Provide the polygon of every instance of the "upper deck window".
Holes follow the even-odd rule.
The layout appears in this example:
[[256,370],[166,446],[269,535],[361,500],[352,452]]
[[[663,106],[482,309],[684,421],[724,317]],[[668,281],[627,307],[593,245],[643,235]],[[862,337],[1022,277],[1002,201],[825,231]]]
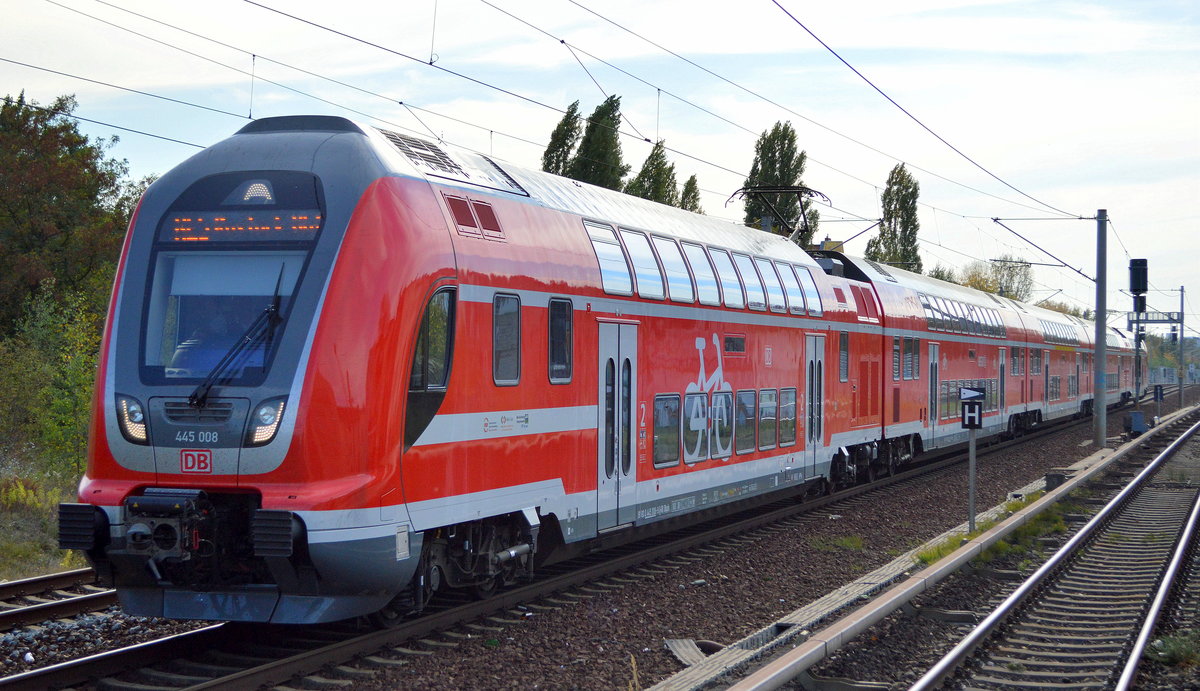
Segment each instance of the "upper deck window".
[[717,306],[721,304],[720,295],[717,278],[707,254],[701,246],[684,242],[681,246],[690,264],[691,272],[694,277],[699,300],[701,304]]
[[632,279],[625,255],[611,227],[585,221],[585,225],[598,260],[603,288],[608,293],[622,295],[632,295]]
[[746,289],[747,303],[750,309],[759,310],[766,310],[767,306],[765,293],[760,279],[749,256],[734,253],[733,257]]
[[787,312],[787,306],[783,288],[773,266],[767,259],[755,258],[754,262],[758,269],[766,288],[770,310],[774,312]]
[[810,271],[805,267],[794,266],[795,273],[804,291],[808,312],[810,315],[819,317],[823,315],[823,307],[820,295]]
[[637,283],[638,295],[644,298],[661,299],[665,297],[662,271],[645,235],[639,232],[621,229],[621,234],[633,265]]
[[725,306],[732,308],[743,308],[745,304],[740,280],[728,253],[723,250],[713,248],[709,248],[709,255],[716,269],[721,285]]
[[803,292],[795,275],[790,265],[781,263],[776,266],[788,299],[791,313],[801,315],[805,314],[805,304]]
[[652,240],[666,273],[668,293],[672,301],[692,303],[694,298],[691,276],[678,246],[675,241],[668,238],[653,236]]

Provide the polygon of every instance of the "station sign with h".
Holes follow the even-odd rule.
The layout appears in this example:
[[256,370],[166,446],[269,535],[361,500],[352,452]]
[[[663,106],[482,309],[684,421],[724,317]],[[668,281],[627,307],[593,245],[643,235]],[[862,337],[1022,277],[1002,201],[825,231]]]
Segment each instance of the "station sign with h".
[[983,425],[983,400],[986,394],[985,389],[973,387],[960,387],[961,415],[962,429],[981,429]]

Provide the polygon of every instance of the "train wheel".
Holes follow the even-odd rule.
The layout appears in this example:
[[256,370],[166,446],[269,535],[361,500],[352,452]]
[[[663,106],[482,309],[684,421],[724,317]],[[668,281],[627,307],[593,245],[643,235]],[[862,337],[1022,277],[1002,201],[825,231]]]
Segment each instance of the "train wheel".
[[487,577],[472,587],[472,592],[476,598],[483,600],[492,597],[500,587],[500,574]]

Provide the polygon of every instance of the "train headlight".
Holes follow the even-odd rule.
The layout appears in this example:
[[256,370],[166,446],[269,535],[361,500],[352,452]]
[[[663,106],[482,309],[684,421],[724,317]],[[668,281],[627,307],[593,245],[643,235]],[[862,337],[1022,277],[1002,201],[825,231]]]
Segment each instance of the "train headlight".
[[251,417],[247,432],[245,446],[259,446],[269,443],[275,436],[282,418],[287,398],[282,397],[262,402],[254,411]]
[[148,436],[145,411],[141,403],[133,397],[117,394],[116,400],[117,415],[119,426],[124,437],[129,441],[136,444],[144,445],[148,444]]

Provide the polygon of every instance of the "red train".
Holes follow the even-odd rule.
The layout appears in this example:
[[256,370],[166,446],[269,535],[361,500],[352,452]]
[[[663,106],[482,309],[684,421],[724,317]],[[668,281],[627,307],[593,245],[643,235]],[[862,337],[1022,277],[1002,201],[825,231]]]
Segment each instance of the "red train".
[[[893,470],[921,451],[960,443],[957,386],[970,383],[987,389],[986,434],[1016,433],[1050,418],[1087,413],[1093,401],[1090,324],[1063,315],[835,253],[808,253],[781,237],[334,117],[302,116],[261,119],[180,165],[149,188],[131,223],[115,283],[98,372],[88,463],[77,503],[60,506],[60,545],[85,551],[131,613],[169,617],[302,623],[376,613],[385,620],[421,607],[438,588],[471,588],[485,594],[550,560],[769,497],[863,481]],[[1109,403],[1133,395],[1131,345],[1115,331],[1109,341]]]

